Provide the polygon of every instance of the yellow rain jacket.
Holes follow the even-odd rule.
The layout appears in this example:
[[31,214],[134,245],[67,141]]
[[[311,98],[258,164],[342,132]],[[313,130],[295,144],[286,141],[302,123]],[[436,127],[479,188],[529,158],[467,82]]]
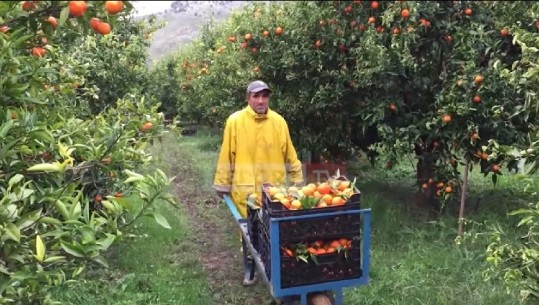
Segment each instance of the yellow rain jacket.
[[230,193],[231,198],[243,218],[247,216],[246,204],[247,196],[253,193],[261,194],[262,183],[270,183],[276,185],[288,183],[295,184],[303,183],[302,165],[291,140],[287,124],[283,117],[269,108],[266,114],[257,114],[249,105],[243,109],[232,114],[226,122],[221,149],[218,158],[214,182],[214,188],[218,191]]

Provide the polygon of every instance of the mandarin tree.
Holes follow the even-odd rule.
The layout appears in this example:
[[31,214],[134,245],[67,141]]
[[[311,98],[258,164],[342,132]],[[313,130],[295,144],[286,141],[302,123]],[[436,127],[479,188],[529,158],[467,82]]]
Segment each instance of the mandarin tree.
[[[150,104],[138,92],[143,92],[141,87],[111,100],[97,101],[96,92],[112,89],[96,82],[90,87],[83,86],[90,80],[89,73],[94,68],[104,69],[106,59],[99,57],[99,48],[111,47],[107,55],[120,61],[116,66],[129,62],[134,54],[141,55],[146,44],[138,43],[145,26],[133,24],[127,17],[132,5],[124,1],[124,9],[109,17],[102,2],[66,1],[0,1],[0,90],[0,178],[0,303],[46,304],[50,302],[50,289],[77,277],[89,264],[108,265],[103,255],[121,236],[133,221],[143,215],[153,216],[161,225],[168,226],[166,219],[153,211],[152,204],[160,198],[171,200],[164,191],[170,180],[160,171],[143,175],[136,173],[151,159],[144,149],[150,141],[161,133],[163,116],[156,111],[158,104]],[[111,30],[106,36],[94,32],[89,22],[93,18],[99,18],[110,26]],[[107,110],[91,116],[92,103],[109,104]],[[116,41],[128,41],[141,50],[131,51]],[[121,83],[125,80],[117,74],[106,79],[112,83]]]
[[426,2],[404,1],[308,1],[303,2],[265,5],[259,2],[234,13],[225,24],[207,29],[189,52],[182,53],[178,58],[181,107],[185,109],[185,116],[194,115],[210,121],[223,121],[232,110],[244,105],[243,88],[250,78],[260,78],[268,82],[275,90],[272,106],[287,118],[293,137],[300,148],[323,153],[333,160],[344,159],[362,149],[380,157],[387,164],[396,164],[404,155],[415,153],[417,160],[417,187],[427,201],[438,207],[437,199],[447,199],[460,189],[460,169],[468,161],[494,180],[505,170],[516,168],[515,158],[505,152],[497,152],[497,147],[527,147],[527,135],[537,128],[537,109],[529,106],[525,76],[526,66],[520,63],[523,44],[514,39],[513,32],[537,37],[537,3],[507,2],[507,10],[490,2],[460,1],[434,1]]

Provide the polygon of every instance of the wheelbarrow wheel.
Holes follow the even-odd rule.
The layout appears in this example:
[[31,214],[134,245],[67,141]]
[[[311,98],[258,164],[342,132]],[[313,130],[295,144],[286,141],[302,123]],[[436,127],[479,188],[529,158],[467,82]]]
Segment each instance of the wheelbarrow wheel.
[[333,305],[333,298],[326,293],[317,293],[313,294],[308,297],[308,304],[311,305]]
[[[331,292],[314,292],[316,293],[311,293],[307,295],[307,305],[335,305],[333,295]],[[277,300],[279,299],[274,299],[275,303],[279,305],[298,305],[300,302],[299,297],[295,296],[296,297],[287,297],[283,299]]]

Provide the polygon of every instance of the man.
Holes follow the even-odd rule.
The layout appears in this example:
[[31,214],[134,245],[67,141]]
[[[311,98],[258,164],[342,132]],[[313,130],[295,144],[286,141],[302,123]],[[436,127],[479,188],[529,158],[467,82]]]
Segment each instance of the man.
[[[265,82],[258,80],[252,82],[248,85],[246,94],[247,106],[229,116],[226,122],[214,180],[214,187],[221,199],[224,195],[229,195],[234,204],[243,218],[247,218],[247,197],[254,193],[260,195],[263,182],[278,185],[288,183],[298,185],[303,183],[302,165],[291,140],[287,124],[283,117],[269,108],[269,103],[271,91]],[[243,285],[250,285],[255,282],[245,279]]]
[[229,194],[242,217],[247,217],[246,202],[248,195],[253,193],[260,194],[262,183],[270,183],[276,185],[288,183],[299,185],[303,183],[302,163],[298,158],[294,145],[291,140],[287,124],[283,117],[269,108],[269,103],[271,91],[265,82],[259,80],[249,83],[246,97],[248,104],[245,108],[230,115],[226,122],[221,149],[219,154],[214,182],[214,187],[220,197]]

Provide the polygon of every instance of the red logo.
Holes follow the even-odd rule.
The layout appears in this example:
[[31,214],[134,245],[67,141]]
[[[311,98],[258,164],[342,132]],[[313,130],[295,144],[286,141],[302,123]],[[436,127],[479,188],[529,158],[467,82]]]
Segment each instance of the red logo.
[[322,182],[326,181],[333,176],[337,175],[344,176],[346,175],[346,164],[331,163],[303,163],[303,171],[304,179],[306,183],[317,182]]

